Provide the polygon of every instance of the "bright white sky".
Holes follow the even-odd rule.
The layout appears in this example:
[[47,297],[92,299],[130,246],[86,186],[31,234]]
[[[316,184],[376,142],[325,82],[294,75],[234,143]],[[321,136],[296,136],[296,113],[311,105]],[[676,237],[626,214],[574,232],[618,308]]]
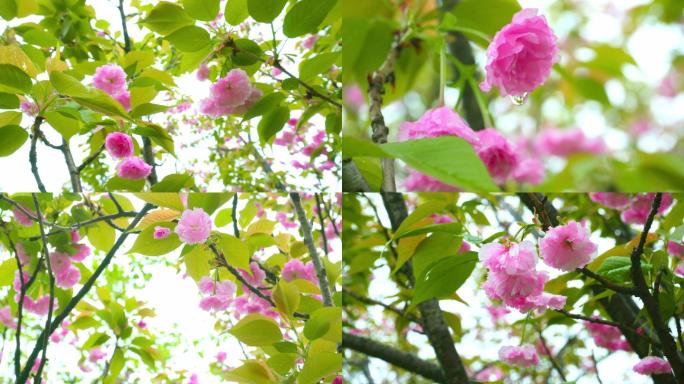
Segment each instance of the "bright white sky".
[[[505,330],[496,331],[492,330],[491,318],[485,307],[491,302],[477,282],[484,271],[479,265],[468,280],[456,293],[470,306],[451,300],[440,300],[441,309],[460,315],[463,331],[468,332],[456,346],[460,355],[466,359],[478,357],[487,362],[499,362],[498,351],[502,345],[519,345],[519,337],[511,338]],[[595,346],[582,324],[578,323],[569,328],[563,325],[549,326],[544,331],[544,336],[550,348],[557,351],[566,342],[568,337],[579,334],[580,339],[587,340],[587,347],[593,348],[599,361],[598,368],[604,384],[643,384],[652,383],[650,378],[632,372],[631,368],[638,360],[637,354],[620,351],[612,353],[607,358],[600,360],[607,354],[605,349]],[[374,277],[368,290],[373,293],[372,298],[389,303],[398,290],[389,278],[389,268],[385,266],[374,269]],[[408,341],[419,347],[418,356],[427,359],[434,359],[435,355],[425,336],[410,331]],[[492,225],[480,231],[475,225],[469,228],[471,233],[481,238],[486,238],[499,231],[496,218],[488,206],[483,212]],[[387,364],[378,359],[370,359],[371,363],[370,367],[375,380],[388,378]],[[615,246],[614,241],[600,238],[598,233],[593,233],[591,238],[598,244],[598,255]],[[384,312],[378,306],[368,306],[368,317],[378,326],[385,317]],[[389,228],[390,224],[379,195],[370,195],[376,206],[385,227]],[[380,332],[373,333],[371,337],[391,344],[396,344],[396,335],[390,330],[388,335],[381,336]],[[513,308],[505,318],[506,324],[511,324],[525,317]],[[540,261],[536,267],[549,273],[550,279],[561,275],[559,271],[548,267]],[[573,381],[581,374],[581,370],[565,367],[565,373],[569,381]],[[499,210],[499,215],[502,220],[516,223],[515,219],[505,210]],[[596,384],[595,377],[589,375],[578,380],[578,384]],[[507,197],[508,203],[516,208],[520,201],[515,197]],[[473,200],[473,194],[461,194],[459,202]],[[526,210],[523,219],[527,222],[532,222],[531,214]],[[579,302],[572,311],[579,314],[582,302]],[[478,326],[488,330],[485,332],[471,332]],[[511,230],[514,234],[519,227],[513,224]],[[531,234],[525,239],[534,242],[534,238]],[[472,370],[478,370],[482,366],[471,366]],[[532,327],[528,326],[527,333],[534,332]],[[549,362],[541,357],[545,367]],[[369,207],[367,214],[374,215]],[[573,350],[579,349],[574,345]],[[583,352],[588,350],[582,347]]]
[[[214,139],[204,133],[193,133],[194,129],[180,124],[181,133],[178,138],[174,137],[177,161],[165,154],[166,161],[156,169],[160,179],[166,175],[191,169],[200,172],[207,172],[206,166],[190,166],[190,161],[208,159],[208,154],[214,150],[213,144]],[[0,157],[0,167],[4,172],[4,177],[0,181],[0,190],[19,191],[37,190],[36,183],[30,171],[30,166],[28,162],[29,146],[27,141],[17,152],[7,157]],[[62,153],[38,143],[38,166],[41,177],[48,191],[60,190],[65,187],[70,188],[69,177]],[[193,71],[175,79],[181,94],[189,97],[193,102],[193,108],[185,112],[186,115],[197,113],[199,102],[209,95],[209,82],[198,82]],[[114,34],[122,30],[117,6],[119,1],[99,0],[89,0],[88,4],[93,6],[96,11],[97,19],[107,20],[110,25],[109,31]],[[275,145],[262,151],[268,159],[273,159],[273,170],[300,173],[290,165],[293,158],[303,162],[306,158],[300,154],[290,154],[286,148]],[[277,35],[281,41],[280,50],[289,53],[296,52],[295,46],[301,39],[288,39],[282,34],[278,25],[282,23],[282,14],[275,22]],[[89,154],[79,151],[87,141],[86,137],[71,139],[71,147],[77,165]],[[329,191],[341,190],[341,181],[337,180],[330,172],[324,172],[322,181]],[[315,190],[316,181],[315,177],[288,180],[303,190]],[[135,18],[128,22],[129,35],[138,42],[149,30],[140,30]],[[269,25],[258,24],[250,33],[250,37],[263,36],[270,39],[271,33]],[[318,129],[324,129],[324,119],[317,115],[310,120],[315,129],[310,129],[307,137],[309,141]],[[61,143],[60,135],[45,123],[42,130],[52,143]],[[40,18],[36,16],[30,16],[20,21],[16,19],[11,21],[12,26],[28,21],[36,22]],[[215,181],[206,190],[211,191],[223,191],[226,187]],[[294,64],[285,62],[285,66],[296,75],[298,71],[298,61]],[[157,114],[151,119],[165,127],[164,114]],[[252,119],[252,138],[259,138],[256,129],[259,119]],[[170,104],[160,92],[154,102],[166,105]],[[201,141],[196,148],[181,147],[179,143],[187,143]],[[21,127],[30,127],[33,120],[25,115]],[[106,156],[113,176],[116,163]],[[4,20],[0,20],[0,30],[4,30],[8,23]],[[292,117],[299,117],[302,111],[293,111]],[[131,14],[135,13],[135,9],[128,7],[126,13]],[[221,1],[221,12],[226,2]],[[90,86],[90,78],[85,81]],[[44,73],[40,78],[47,77]]]
[[[198,373],[201,384],[221,382],[209,372],[209,363],[214,362],[217,351],[226,351],[228,356],[226,364],[232,367],[240,366],[244,357],[236,339],[227,333],[220,334],[214,330],[215,318],[199,308],[200,295],[196,284],[190,277],[184,277],[185,269],[182,265],[179,272],[172,266],[167,266],[155,257],[149,257],[144,262],[144,270],[151,275],[151,279],[145,283],[142,289],[130,289],[127,294],[146,302],[148,307],[154,309],[156,317],[146,319],[149,329],[160,339],[171,340],[171,333],[181,335],[178,347],[170,350],[170,359],[166,365],[175,369]],[[56,376],[52,373],[69,371],[80,375],[80,370],[77,365],[80,357],[77,351],[65,342],[57,344],[50,344],[48,350],[49,363],[46,367],[48,378]],[[0,379],[14,377],[12,367],[14,344],[13,339],[6,342],[4,351],[0,356]],[[131,259],[145,257],[135,254],[127,254],[135,240],[135,236],[131,236],[126,241],[111,263],[121,266],[130,265]],[[328,255],[333,263],[341,260],[341,242],[337,239],[333,239],[330,243],[334,251]],[[102,372],[103,362],[100,362],[99,368],[88,374],[83,374],[83,379],[94,379]],[[296,239],[301,239],[297,229],[287,230],[278,224],[275,231],[291,233]],[[180,249],[163,257],[172,264],[179,259]],[[274,249],[267,248],[255,254],[263,260],[274,253]],[[231,223],[227,226],[213,229],[226,233],[233,234]],[[141,201],[128,195],[137,210],[143,206]],[[3,249],[0,253],[0,264],[11,256]],[[88,258],[85,262],[89,265],[95,260],[99,263],[104,255]],[[239,213],[247,202],[246,198],[240,198],[238,208]],[[137,382],[147,382],[150,378],[143,374],[139,377]],[[278,198],[278,204],[283,205],[288,204],[287,198]],[[276,220],[274,212],[268,212],[267,217],[272,220]],[[104,349],[110,358],[113,347]],[[221,318],[235,320],[230,313]],[[253,348],[244,346],[248,353]],[[79,345],[87,338],[81,338]],[[229,207],[229,202],[221,208]]]

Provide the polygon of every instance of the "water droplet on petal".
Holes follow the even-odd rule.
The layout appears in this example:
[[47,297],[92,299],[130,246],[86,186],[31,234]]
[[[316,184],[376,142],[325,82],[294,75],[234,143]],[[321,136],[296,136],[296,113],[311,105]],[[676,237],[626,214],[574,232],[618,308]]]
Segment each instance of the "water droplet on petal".
[[524,93],[520,95],[511,95],[510,98],[513,104],[517,106],[521,106],[522,105],[526,102],[528,94],[527,92]]

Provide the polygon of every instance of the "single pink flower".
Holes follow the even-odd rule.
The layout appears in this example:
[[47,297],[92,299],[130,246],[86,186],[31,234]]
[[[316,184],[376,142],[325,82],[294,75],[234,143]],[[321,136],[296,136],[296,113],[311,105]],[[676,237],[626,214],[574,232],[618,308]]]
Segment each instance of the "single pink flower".
[[233,107],[243,104],[246,101],[250,94],[252,89],[249,78],[246,72],[240,69],[233,69],[224,77],[217,80],[210,88],[211,93],[216,99],[218,104],[222,106]]
[[536,263],[536,257],[534,245],[528,240],[518,244],[514,243],[507,245],[496,243],[489,243],[482,246],[479,252],[479,258],[490,272],[502,272],[511,275],[522,274],[535,269]]
[[509,309],[503,306],[495,306],[487,303],[486,308],[487,310],[492,319],[492,322],[495,324],[499,322],[506,314],[510,313]]
[[297,228],[298,226],[297,224],[289,220],[284,212],[277,212],[276,214],[276,218],[284,228],[289,229]]
[[134,147],[132,138],[128,135],[124,133],[120,132],[112,132],[107,135],[105,141],[105,147],[111,156],[115,158],[124,158],[132,156],[134,152]]
[[478,155],[484,163],[495,182],[502,185],[509,178],[518,166],[519,159],[513,147],[502,135],[492,128],[488,128],[477,132],[479,141],[475,149]]
[[599,203],[607,207],[615,209],[621,209],[628,205],[630,201],[630,196],[626,194],[613,192],[593,192],[588,194],[592,201]]
[[125,90],[126,82],[126,74],[120,66],[113,64],[109,64],[98,67],[95,72],[93,80],[95,87],[102,90],[111,95],[117,95],[121,93]]
[[76,253],[70,256],[72,261],[81,262],[87,258],[91,254],[91,250],[87,245],[83,244],[76,244],[72,245],[76,248]]
[[81,275],[80,271],[76,266],[71,266],[55,274],[55,281],[57,286],[68,289],[73,287],[75,285],[80,281]]
[[666,360],[660,357],[652,356],[647,356],[641,360],[633,367],[633,371],[640,374],[644,375],[661,374],[670,374],[672,370],[670,363]]
[[21,266],[23,266],[27,265],[30,261],[30,257],[26,252],[23,244],[22,243],[18,243],[15,245],[17,257],[19,260]]
[[487,50],[488,62],[486,66],[486,77],[479,87],[484,91],[488,91],[494,86],[498,86],[502,95],[522,96],[532,91],[546,81],[554,64],[558,50],[556,43],[556,37],[547,22],[545,16],[537,16],[537,9],[527,9],[520,10],[514,17],[511,23],[503,27],[495,36]]
[[175,229],[181,241],[188,244],[200,244],[206,242],[210,234],[212,226],[211,218],[209,216],[202,208],[195,208],[191,210],[187,208],[183,213]]
[[130,92],[126,90],[123,90],[118,94],[114,96],[114,99],[120,103],[124,108],[126,111],[130,111],[131,107]]
[[358,113],[362,109],[366,102],[365,97],[361,89],[357,84],[353,84],[344,88],[343,93],[343,99],[348,107],[355,113]]
[[536,350],[532,345],[524,345],[520,346],[505,346],[499,349],[499,358],[503,361],[511,365],[521,366],[526,368],[538,364],[539,360]]
[[52,271],[56,274],[60,273],[66,270],[71,267],[72,263],[71,262],[71,258],[68,254],[55,251],[55,252],[50,253],[50,263]]
[[198,375],[196,373],[192,373],[188,382],[188,384],[199,384],[199,382]]
[[196,76],[197,80],[202,81],[207,80],[209,75],[209,68],[206,63],[202,63],[198,69],[196,73]]
[[343,380],[342,376],[337,375],[333,380],[331,384],[343,384]]
[[420,119],[415,122],[404,122],[400,125],[398,137],[399,141],[403,141],[424,138],[430,138],[448,135],[460,137],[471,144],[476,144],[479,140],[477,135],[457,113],[447,106],[427,110]]
[[673,241],[672,242],[671,240],[667,242],[667,252],[671,255],[677,257],[681,259],[684,258],[684,244]]
[[9,306],[4,306],[6,307],[0,308],[0,323],[2,323],[5,327],[13,329],[16,329],[17,325],[17,324],[13,315],[12,317],[11,311]]
[[570,221],[565,225],[552,228],[548,231],[540,243],[540,252],[546,264],[552,267],[567,271],[571,271],[586,266],[595,255],[597,250],[597,245],[590,240],[590,234],[588,229],[583,225],[575,221]]
[[78,231],[71,231],[70,236],[72,244],[73,243],[78,243],[80,240],[81,239],[80,234]]
[[31,117],[33,117],[37,116],[39,112],[39,108],[37,104],[34,103],[27,100],[23,100],[22,102],[21,100],[20,106],[21,110],[26,114]]
[[286,281],[292,281],[298,279],[303,279],[318,283],[314,268],[312,263],[310,262],[305,265],[298,259],[290,259],[283,267],[281,273],[281,277]]
[[128,157],[121,162],[118,167],[118,176],[122,178],[127,179],[136,180],[145,178],[152,172],[152,167],[139,157]]
[[534,146],[538,153],[545,155],[550,155],[562,157],[567,157],[577,153],[583,153],[600,154],[606,152],[606,146],[604,142],[601,138],[589,138],[581,130],[576,128],[570,129],[546,128],[541,133],[535,141]]
[[258,263],[253,260],[250,264],[250,273],[242,269],[238,270],[243,279],[250,285],[256,287],[261,287],[266,277],[266,273],[262,270]]
[[89,353],[88,360],[92,363],[96,363],[100,360],[106,358],[107,354],[99,348],[94,348],[89,351]]
[[318,35],[310,35],[310,36],[303,40],[302,43],[302,47],[309,50],[313,48],[316,42],[318,41],[319,37]]
[[226,360],[227,356],[227,353],[224,351],[219,351],[216,355],[216,360],[218,363],[222,363]]
[[168,237],[171,233],[171,229],[166,227],[160,226],[155,226],[153,234],[153,238],[156,239],[163,239]]

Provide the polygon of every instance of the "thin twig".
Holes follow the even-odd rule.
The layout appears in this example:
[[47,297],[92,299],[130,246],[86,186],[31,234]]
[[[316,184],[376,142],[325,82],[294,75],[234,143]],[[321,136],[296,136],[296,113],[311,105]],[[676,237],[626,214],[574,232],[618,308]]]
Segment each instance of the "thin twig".
[[596,377],[599,384],[603,384],[598,369],[598,363],[595,356],[594,352],[592,349],[591,356],[594,366]]
[[554,357],[552,352],[547,345],[545,338],[543,336],[542,331],[539,327],[535,325],[535,327],[538,333],[542,346],[546,352],[546,354],[550,361],[553,367],[558,373],[564,382],[568,380],[567,379],[561,367]]
[[628,331],[643,338],[647,340],[654,345],[658,346],[660,343],[656,340],[653,339],[644,333],[640,332],[636,329],[618,322],[611,321],[598,318],[588,317],[583,315],[571,313],[565,310],[561,309],[562,310],[553,310],[556,312],[564,315],[572,319],[581,320],[593,323],[608,325],[616,327],[620,329]]
[[240,238],[240,233],[238,225],[237,212],[238,198],[238,194],[237,191],[233,197],[232,206],[231,217],[232,215],[233,227],[234,233],[237,238]]
[[37,166],[37,141],[40,136],[40,126],[43,121],[43,116],[37,116],[34,121],[32,128],[31,144],[29,154],[29,161],[31,166],[31,170],[33,174],[37,184],[39,192],[46,192],[46,189],[41,179]]
[[608,279],[605,278],[584,267],[576,269],[576,271],[599,282],[604,287],[614,291],[622,293],[636,296],[637,294],[635,289],[633,288],[617,284]]
[[77,171],[79,174],[91,163],[103,152],[105,148],[103,144],[96,152],[95,152],[85,159],[83,160],[82,164],[77,167]]
[[307,246],[311,260],[314,266],[318,278],[324,305],[329,307],[333,306],[332,296],[325,267],[318,255],[316,248],[314,244],[310,226],[301,203],[301,196],[297,193],[290,193],[290,197],[294,205],[296,214],[299,220],[301,229],[303,234],[304,241]]

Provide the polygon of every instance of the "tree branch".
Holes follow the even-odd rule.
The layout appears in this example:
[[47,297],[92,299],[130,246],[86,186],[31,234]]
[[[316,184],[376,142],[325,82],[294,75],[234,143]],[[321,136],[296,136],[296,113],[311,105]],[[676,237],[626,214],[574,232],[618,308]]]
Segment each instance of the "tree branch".
[[61,152],[63,153],[70,177],[71,184],[72,188],[72,192],[77,193],[82,192],[81,182],[78,168],[75,165],[72,153],[68,143],[64,138],[61,147]]
[[90,156],[83,160],[82,164],[77,167],[77,171],[79,174],[102,153],[105,148],[103,144],[95,153],[94,153],[90,155]]
[[343,332],[342,339],[342,348],[350,349],[385,361],[393,365],[424,377],[438,383],[447,383],[439,366],[421,359],[412,353],[406,352],[361,336],[353,335]]
[[323,214],[321,206],[321,202],[322,198],[321,198],[320,194],[316,193],[314,195],[316,200],[317,206],[316,204],[318,218],[319,218],[320,227],[320,231],[323,242],[323,246],[325,255],[328,256],[328,242],[327,237],[325,231],[325,225],[323,217]]
[[29,161],[31,166],[31,170],[33,174],[37,184],[39,192],[46,192],[45,187],[40,177],[39,172],[37,166],[37,141],[41,134],[40,131],[40,126],[43,121],[43,116],[37,116],[34,121],[32,128],[31,142],[29,156]]
[[290,193],[290,197],[292,201],[302,230],[304,241],[307,246],[311,260],[316,271],[323,300],[325,306],[333,306],[333,302],[332,298],[331,289],[328,281],[326,269],[318,255],[313,239],[311,229],[305,213],[301,203],[301,199],[299,193]]
[[57,315],[48,328],[43,329],[43,330],[38,338],[18,381],[19,384],[25,384],[30,374],[30,370],[34,363],[40,350],[47,339],[61,324],[69,315],[70,313],[92,288],[95,282],[107,267],[117,251],[124,242],[132,230],[145,215],[154,206],[150,204],[146,204],[127,227],[127,230],[120,235],[101,263],[79,291],[67,304],[59,315]]
[[237,191],[233,197],[231,216],[232,216],[234,235],[238,238],[240,238],[240,233],[238,225],[237,212],[238,198],[238,194]]
[[603,286],[606,288],[617,292],[636,296],[636,289],[617,284],[608,279],[601,276],[584,267],[585,268],[577,268],[576,271],[599,282]]
[[674,372],[676,380],[680,383],[684,383],[684,365],[677,351],[676,344],[662,316],[659,304],[651,294],[647,285],[641,269],[641,259],[646,241],[647,236],[660,206],[662,198],[662,193],[657,193],[653,201],[650,213],[644,225],[637,247],[633,249],[630,257],[631,261],[631,275],[638,295],[644,303],[645,308],[651,318],[656,333],[662,345],[663,352],[670,363]]
[[371,189],[358,168],[354,162],[350,159],[343,159],[343,192],[370,192]]

